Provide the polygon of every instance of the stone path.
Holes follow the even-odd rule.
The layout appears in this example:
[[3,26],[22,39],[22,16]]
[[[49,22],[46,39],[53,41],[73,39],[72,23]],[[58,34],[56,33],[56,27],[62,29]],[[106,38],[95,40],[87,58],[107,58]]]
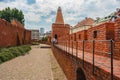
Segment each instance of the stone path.
[[[32,50],[27,55],[18,57],[14,59],[4,63],[0,65],[0,80],[67,80],[63,72],[57,62],[55,58],[52,53],[51,49],[49,48],[40,48],[40,46],[32,46]],[[46,46],[48,45],[41,44],[41,46]]]

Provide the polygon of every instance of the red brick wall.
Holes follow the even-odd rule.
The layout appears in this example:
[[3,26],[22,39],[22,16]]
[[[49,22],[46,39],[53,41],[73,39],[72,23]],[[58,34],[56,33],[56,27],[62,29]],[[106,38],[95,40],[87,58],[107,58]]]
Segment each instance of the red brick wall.
[[[94,40],[92,39],[99,40],[105,40],[114,39],[114,23],[103,23],[105,24],[101,24],[97,26],[90,28],[89,28],[87,32],[88,32],[87,35],[88,40]],[[94,31],[97,31],[97,36],[98,37],[94,38],[94,33],[93,35]]]
[[120,18],[116,19],[115,23],[116,22],[114,31],[115,33],[115,42],[114,51],[114,55],[116,59],[120,59]]
[[[119,38],[120,36],[118,33],[120,32],[119,27],[120,29],[120,25],[119,23],[120,19],[119,18],[116,22],[116,23],[111,22],[107,22],[96,26],[88,29],[88,30],[79,31],[79,32],[68,35],[69,29],[64,28],[64,25],[53,24],[53,35],[56,34],[58,34],[59,38],[57,39],[60,41],[71,41],[69,42],[68,42],[68,46],[70,43],[70,47],[72,47],[72,40],[73,42],[73,48],[76,48],[76,41],[78,41],[78,49],[82,50],[83,46],[82,44],[83,44],[82,40],[86,40],[84,44],[84,50],[88,52],[92,53],[93,45],[93,40],[97,40],[99,41],[95,41],[94,47],[95,51],[95,55],[96,54],[104,56],[110,57],[110,41],[105,41],[107,40],[111,40],[111,39],[115,41],[115,42],[117,41],[117,43],[120,42]],[[120,56],[120,46],[118,47],[114,47],[114,58],[116,59],[120,59],[119,54]],[[97,31],[97,35],[95,39],[94,37],[94,31]],[[116,46],[117,44],[115,43],[115,44]],[[63,42],[62,44],[64,45]]]
[[[4,21],[0,19],[0,47],[13,46],[15,46],[17,42],[16,41],[17,38],[15,37],[17,36],[16,31],[16,27],[12,26],[11,24],[6,21]],[[8,28],[8,26],[9,26],[9,27]]]
[[[106,41],[107,40],[114,39],[112,40],[116,40],[119,38],[116,38],[118,32],[117,32],[114,30],[120,26],[116,25],[118,26],[115,26],[115,23],[110,22],[104,23],[94,27],[90,28],[87,30],[80,31],[76,33],[74,33],[70,35],[69,34],[70,42],[67,43],[70,43],[70,47],[72,47],[72,40],[73,42],[73,48],[76,48],[76,41],[78,41],[78,49],[81,50],[83,49],[83,41],[81,40],[88,40],[86,41],[85,41],[84,46],[84,50],[88,52],[92,53],[93,47],[93,40],[97,40],[99,41],[95,41],[94,47],[95,51],[95,55],[96,54],[104,56],[110,57],[110,41]],[[119,58],[120,60],[119,54],[120,56],[119,50],[120,52],[120,46],[116,48],[115,46],[115,48],[114,52],[115,50],[114,58],[117,59]],[[60,40],[63,41],[63,40],[66,41],[66,36],[64,35],[63,34],[61,38],[60,36]],[[97,31],[97,36],[95,39],[94,36],[94,31]],[[105,41],[103,41],[104,39]]]
[[[114,41],[114,23],[106,23],[90,28],[87,30],[80,31],[76,33],[69,35],[73,38],[70,40],[76,41],[74,40],[78,41],[78,49],[82,50],[83,48],[83,41],[81,40],[88,40],[84,42],[84,50],[88,52],[92,53],[93,47],[93,40],[101,40],[99,41],[95,41],[94,44],[95,54],[106,56],[110,57],[109,56],[110,52],[110,41],[100,41],[103,40],[108,40],[113,39]],[[94,31],[97,31],[97,36],[95,39],[94,36]],[[73,48],[76,48],[76,42],[73,42]],[[70,42],[71,47],[72,46],[72,42]],[[75,40],[75,36],[76,34],[76,38]]]
[[115,29],[115,41],[120,41],[120,18],[116,20]]
[[114,51],[114,56],[116,59],[120,59],[120,40],[119,42],[115,42]]
[[25,44],[30,44],[31,42],[31,31],[27,30],[25,30]]
[[[94,39],[99,41],[95,41],[95,53],[100,55],[107,56],[109,57],[110,55],[109,56],[110,52],[110,41],[100,41],[103,40],[112,40],[110,39],[115,40],[116,36],[115,38],[115,33],[117,33],[113,30],[115,30],[115,23],[110,23],[112,22],[108,23],[110,22],[106,23],[104,23],[100,25],[93,27],[89,29],[88,29],[87,33],[88,31],[87,35],[88,39],[89,40],[93,40]],[[86,43],[86,48],[91,49],[92,49],[92,41],[91,42],[90,44],[89,41],[87,45]],[[97,36],[95,39],[93,36],[94,31],[97,31]],[[116,57],[114,54],[114,59]],[[117,54],[118,56],[118,53]]]
[[[4,20],[0,19],[0,47],[3,47],[14,46],[18,45],[18,41],[20,46],[21,45],[24,44],[24,33],[25,29],[24,28],[20,28],[17,26],[15,26],[8,22]],[[29,39],[28,43],[29,42],[30,42],[31,39],[29,37],[31,36],[27,36],[26,35],[26,39],[28,37]],[[26,33],[29,35],[31,35],[31,32],[28,32],[30,33]]]
[[24,44],[24,32],[25,30],[21,28],[18,28],[17,26],[17,33],[19,38],[20,44],[20,45]]
[[[70,37],[72,37],[72,38],[70,38],[71,41],[73,41],[73,48],[76,48],[76,44],[77,44],[76,41],[78,41],[78,49],[82,50],[82,40],[87,40],[87,30],[79,31],[79,32],[70,35]],[[72,46],[72,42],[70,42],[70,45]],[[76,38],[76,39],[75,38]],[[76,41],[75,40],[76,40]]]
[[[63,41],[63,38],[65,39],[64,40],[68,40],[69,38],[70,26],[67,24],[52,24],[52,40],[54,38],[55,34],[57,34],[58,40],[59,41]],[[63,36],[64,36],[64,37],[63,37]]]
[[[106,72],[104,69],[98,68],[99,67],[95,66],[94,71],[95,69],[94,74],[93,76],[92,71],[93,67],[92,69],[92,64],[88,62],[85,61],[84,63],[84,67],[82,66],[82,61],[81,59],[78,59],[78,62],[81,62],[81,63],[80,63],[76,65],[76,60],[75,62],[76,58],[77,57],[70,55],[70,54],[65,52],[60,49],[53,47],[52,46],[52,50],[57,60],[64,72],[68,80],[76,80],[76,74],[77,76],[76,70],[79,68],[82,70],[85,75],[86,80],[110,80],[110,73]],[[114,80],[120,80],[118,78],[114,76]]]
[[76,33],[76,39],[77,41],[82,40],[87,40],[87,30],[82,30],[84,31],[80,31]]

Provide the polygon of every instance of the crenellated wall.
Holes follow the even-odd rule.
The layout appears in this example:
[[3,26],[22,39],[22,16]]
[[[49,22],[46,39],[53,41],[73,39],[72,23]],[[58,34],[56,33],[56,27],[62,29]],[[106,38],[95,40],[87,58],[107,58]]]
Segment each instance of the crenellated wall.
[[[84,49],[87,53],[88,52],[92,53],[93,47],[93,40],[95,40],[94,44],[95,54],[101,55],[103,56],[110,57],[110,53],[111,49],[110,51],[111,44],[110,40],[111,40],[115,41],[113,42],[114,56],[115,59],[120,59],[120,48],[119,43],[120,45],[120,39],[119,41],[120,37],[119,32],[120,32],[119,27],[120,29],[120,25],[119,23],[120,19],[115,22],[106,22],[102,24],[98,25],[95,26],[90,28],[87,30],[80,31],[76,33],[70,34],[68,39],[68,35],[67,38],[65,33],[63,36],[60,36],[60,40],[58,41],[64,41],[62,40],[66,41],[67,39],[68,43],[68,46],[70,43],[70,47],[76,48],[77,43],[76,42],[77,40],[78,44],[78,49],[81,50],[83,49],[83,40],[85,40],[84,45]],[[58,31],[60,30],[55,30]],[[60,34],[59,32],[58,34]]]
[[[93,72],[93,64],[89,63],[91,62],[84,61],[84,67],[83,64],[83,60],[79,58],[78,59],[77,58],[78,62],[76,62],[76,57],[69,53],[66,53],[68,52],[62,50],[62,49],[52,46],[52,49],[53,53],[55,56],[57,60],[64,72],[68,80],[78,80],[77,78],[80,77],[82,78],[80,79],[79,80],[111,80],[111,77],[109,72],[107,72],[104,68],[106,67],[102,68],[98,67],[99,66],[94,66],[94,75]],[[115,76],[113,76],[114,80],[119,80],[120,78],[119,78]],[[78,71],[79,69],[81,74],[77,73],[77,69]]]

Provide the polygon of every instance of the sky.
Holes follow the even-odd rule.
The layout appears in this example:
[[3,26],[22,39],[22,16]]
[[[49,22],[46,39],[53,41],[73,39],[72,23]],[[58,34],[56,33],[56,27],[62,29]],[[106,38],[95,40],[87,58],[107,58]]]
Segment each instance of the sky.
[[57,10],[59,6],[62,8],[63,18],[64,16],[64,21],[66,24],[70,24],[72,26],[76,25],[79,22],[87,17],[92,17],[90,18],[96,19],[96,17],[101,17],[101,18],[106,16],[115,11],[116,11],[116,8],[120,8],[120,0],[0,0],[0,10],[1,10],[7,7],[14,8],[16,8],[22,10],[25,18],[25,28],[28,29],[37,29],[44,28],[45,30],[45,32],[51,30],[52,23],[56,22],[55,21],[56,15]]

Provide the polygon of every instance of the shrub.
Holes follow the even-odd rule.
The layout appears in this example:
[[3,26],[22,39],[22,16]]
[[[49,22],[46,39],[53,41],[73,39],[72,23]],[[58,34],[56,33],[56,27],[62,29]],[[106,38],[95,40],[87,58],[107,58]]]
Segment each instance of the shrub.
[[21,55],[20,51],[15,47],[10,47],[9,49],[11,53],[12,51],[12,54],[16,56],[16,57]]
[[32,45],[39,45],[39,43],[37,42],[32,42]]
[[28,45],[22,45],[24,46],[19,46],[6,48],[0,48],[0,63],[4,62],[16,57],[21,55],[25,55],[30,49],[31,51],[31,47]]

